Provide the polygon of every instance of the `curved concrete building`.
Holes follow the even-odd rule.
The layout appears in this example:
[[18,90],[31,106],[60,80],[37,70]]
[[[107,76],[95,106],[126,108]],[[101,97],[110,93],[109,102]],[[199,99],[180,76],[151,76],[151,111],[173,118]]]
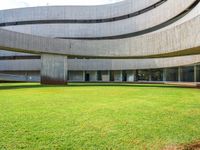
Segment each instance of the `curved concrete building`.
[[134,82],[138,81],[147,82],[200,82],[200,0],[142,0],[138,1],[134,0],[125,0],[112,4],[93,6],[57,6],[35,7],[4,10],[0,10],[0,80],[19,81],[40,81],[45,84],[63,84],[68,81],[73,82]]

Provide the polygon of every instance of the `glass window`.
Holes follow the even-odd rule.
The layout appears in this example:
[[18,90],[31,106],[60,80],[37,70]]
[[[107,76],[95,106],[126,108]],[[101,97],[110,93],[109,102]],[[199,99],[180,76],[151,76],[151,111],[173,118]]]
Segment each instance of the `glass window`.
[[154,81],[163,81],[163,69],[155,69],[151,70],[151,80]]
[[197,82],[200,82],[200,65],[197,65]]
[[102,75],[101,71],[97,71],[97,79],[98,81],[102,81]]
[[178,68],[167,68],[166,71],[166,81],[178,81]]
[[114,81],[114,71],[110,71],[110,81]]
[[186,82],[194,82],[194,66],[188,66],[184,67],[181,67],[181,81]]
[[149,70],[138,70],[137,73],[137,80],[140,81],[149,81],[149,77],[150,75]]

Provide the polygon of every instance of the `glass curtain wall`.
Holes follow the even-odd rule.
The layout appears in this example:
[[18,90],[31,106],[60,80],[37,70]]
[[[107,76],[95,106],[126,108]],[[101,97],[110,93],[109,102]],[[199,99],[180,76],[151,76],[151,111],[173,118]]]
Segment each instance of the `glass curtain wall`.
[[197,76],[196,74],[197,82],[200,82],[200,64],[198,65],[197,66],[197,71],[196,69]]
[[151,70],[151,80],[154,81],[163,81],[163,69],[155,69]]
[[110,71],[110,81],[114,81],[114,71]]
[[122,73],[122,81],[126,82],[127,81],[127,77],[128,71],[123,70]]
[[102,81],[102,75],[101,71],[97,71],[97,79],[98,81]]
[[149,79],[150,75],[150,71],[148,70],[137,70],[137,81],[147,81],[151,80]]
[[178,68],[167,68],[166,71],[166,81],[178,81]]
[[184,82],[194,82],[194,66],[184,66],[186,67],[181,67],[181,81]]

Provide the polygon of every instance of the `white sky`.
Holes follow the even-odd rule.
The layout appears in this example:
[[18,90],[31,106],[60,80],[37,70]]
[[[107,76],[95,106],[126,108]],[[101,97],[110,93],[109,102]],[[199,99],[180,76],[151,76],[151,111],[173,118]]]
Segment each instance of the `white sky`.
[[0,10],[5,9],[15,8],[26,7],[38,6],[55,5],[98,5],[108,3],[113,3],[122,0],[0,0]]

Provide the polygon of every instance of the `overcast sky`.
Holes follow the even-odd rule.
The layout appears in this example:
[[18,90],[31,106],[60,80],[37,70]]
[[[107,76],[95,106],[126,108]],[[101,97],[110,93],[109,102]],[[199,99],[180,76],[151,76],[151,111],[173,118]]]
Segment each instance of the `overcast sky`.
[[0,0],[0,10],[5,9],[16,8],[25,7],[38,6],[55,5],[96,5],[108,3],[113,3],[121,0]]

